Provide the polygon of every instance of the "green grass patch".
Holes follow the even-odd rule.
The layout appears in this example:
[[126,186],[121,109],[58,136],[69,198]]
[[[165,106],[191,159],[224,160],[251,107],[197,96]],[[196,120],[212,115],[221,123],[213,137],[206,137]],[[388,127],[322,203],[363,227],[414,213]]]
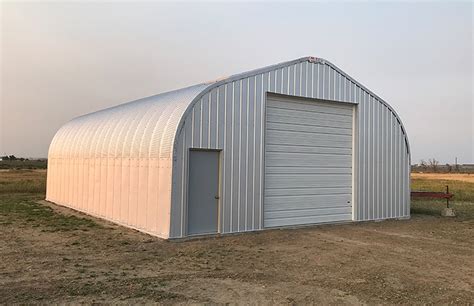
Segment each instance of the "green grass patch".
[[[411,205],[411,214],[422,214],[427,215],[440,216],[442,209],[446,207],[446,202],[441,200],[412,200]],[[459,218],[468,219],[474,219],[474,203],[470,202],[460,202],[450,201],[450,207],[454,208],[456,214]]]
[[79,217],[72,215],[64,215],[56,212],[50,207],[35,202],[43,198],[39,195],[19,194],[6,194],[0,196],[0,226],[10,226],[15,225],[33,227],[40,227],[42,231],[52,232],[63,231],[81,230],[100,227],[100,225],[89,219]]
[[24,179],[8,181],[0,181],[0,194],[15,193],[44,193],[46,188],[46,180],[39,178],[37,179]]

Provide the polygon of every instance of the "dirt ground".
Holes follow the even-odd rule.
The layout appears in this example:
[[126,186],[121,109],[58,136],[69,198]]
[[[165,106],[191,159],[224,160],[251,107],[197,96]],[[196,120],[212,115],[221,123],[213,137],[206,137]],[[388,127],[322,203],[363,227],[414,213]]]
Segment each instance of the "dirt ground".
[[[273,230],[254,233],[175,242],[166,241],[103,221],[54,205],[37,203],[45,195],[34,193],[0,194],[0,303],[63,302],[98,302],[225,303],[229,302],[294,304],[311,303],[357,304],[370,303],[443,303],[474,304],[474,219],[470,213],[454,218],[443,218],[437,214],[413,214],[411,220],[317,226],[295,229]],[[471,209],[474,202],[459,204],[458,209]],[[415,206],[433,205],[418,202]]]

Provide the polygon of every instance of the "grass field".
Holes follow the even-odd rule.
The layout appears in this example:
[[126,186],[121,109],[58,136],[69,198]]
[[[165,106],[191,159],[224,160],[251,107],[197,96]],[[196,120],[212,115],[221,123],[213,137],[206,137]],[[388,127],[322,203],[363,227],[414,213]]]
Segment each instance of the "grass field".
[[47,167],[47,161],[45,160],[0,160],[0,169],[6,170],[4,169],[23,170],[42,169],[46,169]]
[[[449,174],[419,173],[412,175],[412,190],[417,191],[433,191],[446,192],[446,186],[449,186],[449,191],[454,194],[454,199],[450,201],[452,207],[456,210],[459,217],[464,218],[474,219],[474,174]],[[419,213],[422,214],[439,215],[442,208],[446,207],[446,200],[412,200],[411,212],[415,214]]]
[[412,190],[444,190],[446,183],[455,195],[452,205],[459,215],[453,219],[439,216],[445,201],[412,201],[412,220],[317,226],[297,229],[276,230],[180,242],[168,242],[51,204],[38,204],[44,197],[46,171],[42,170],[0,171],[0,287],[0,303],[82,303],[107,302],[146,303],[150,302],[173,303],[191,302],[202,303],[222,303],[226,302],[296,304],[319,303],[323,304],[394,303],[439,303],[474,304],[474,183],[463,177],[438,177],[418,174],[412,177]]

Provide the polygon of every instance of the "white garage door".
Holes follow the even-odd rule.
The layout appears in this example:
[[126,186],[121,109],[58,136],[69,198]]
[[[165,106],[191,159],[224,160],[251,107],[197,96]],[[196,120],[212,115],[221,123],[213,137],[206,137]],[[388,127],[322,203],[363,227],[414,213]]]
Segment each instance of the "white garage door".
[[266,115],[265,162],[264,219],[264,227],[271,227],[352,220],[352,134],[353,106],[348,104],[269,95],[267,99]]

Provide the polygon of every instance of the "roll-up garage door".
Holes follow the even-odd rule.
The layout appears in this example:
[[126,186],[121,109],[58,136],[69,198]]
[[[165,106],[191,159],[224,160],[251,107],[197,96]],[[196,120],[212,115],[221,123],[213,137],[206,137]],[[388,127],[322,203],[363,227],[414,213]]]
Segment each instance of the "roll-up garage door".
[[272,227],[352,220],[352,151],[353,105],[342,103],[268,95],[266,110],[265,163],[264,216],[264,227]]

